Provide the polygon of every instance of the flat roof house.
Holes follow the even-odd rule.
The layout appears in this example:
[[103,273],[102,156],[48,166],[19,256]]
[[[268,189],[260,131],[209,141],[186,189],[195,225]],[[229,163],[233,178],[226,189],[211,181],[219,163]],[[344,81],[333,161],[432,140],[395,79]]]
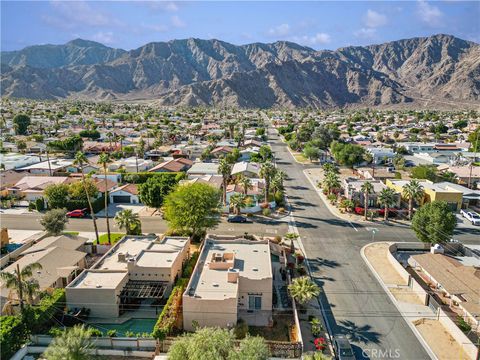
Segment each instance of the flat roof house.
[[272,310],[272,293],[273,279],[269,241],[252,241],[241,238],[224,237],[208,235],[191,278],[183,297],[183,323],[186,330],[193,330],[193,323],[196,322],[201,326],[233,327],[240,318],[251,324],[267,326],[270,321]]
[[154,235],[148,236],[125,236],[89,269],[82,272],[66,289],[67,305],[68,309],[79,308],[90,308],[90,316],[100,318],[116,318],[124,311],[130,309],[132,305],[144,300],[154,301],[160,299],[171,291],[172,286],[182,270],[182,266],[188,257],[190,239],[186,237],[164,237],[160,239]]

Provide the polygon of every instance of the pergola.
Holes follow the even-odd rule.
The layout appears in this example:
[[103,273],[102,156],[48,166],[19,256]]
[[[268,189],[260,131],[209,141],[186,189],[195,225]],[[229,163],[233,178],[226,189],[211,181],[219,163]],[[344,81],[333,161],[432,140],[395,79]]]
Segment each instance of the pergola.
[[120,294],[121,302],[137,299],[157,299],[162,298],[165,292],[168,283],[161,281],[151,281],[133,280],[129,280]]

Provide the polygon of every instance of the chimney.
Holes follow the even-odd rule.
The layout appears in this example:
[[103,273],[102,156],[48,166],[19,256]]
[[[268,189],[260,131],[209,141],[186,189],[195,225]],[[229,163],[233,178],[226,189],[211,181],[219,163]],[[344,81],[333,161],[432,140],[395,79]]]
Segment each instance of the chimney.
[[126,260],[126,254],[122,252],[119,252],[118,255],[118,261],[121,262],[125,262]]
[[133,271],[135,267],[136,263],[135,258],[132,257],[128,259],[127,264],[127,268],[129,272]]
[[239,273],[238,269],[230,268],[229,267],[227,274],[227,281],[230,283],[238,283]]

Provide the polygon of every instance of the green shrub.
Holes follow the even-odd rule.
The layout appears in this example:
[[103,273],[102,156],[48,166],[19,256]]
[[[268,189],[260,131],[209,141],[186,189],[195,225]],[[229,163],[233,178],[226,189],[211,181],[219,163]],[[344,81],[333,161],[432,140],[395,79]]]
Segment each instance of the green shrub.
[[135,337],[135,333],[131,331],[127,331],[126,333],[125,331],[125,336],[128,337]]
[[48,334],[52,336],[52,337],[56,337],[61,336],[64,332],[64,328],[61,328],[57,326],[53,326],[48,332]]
[[271,210],[268,208],[266,208],[262,210],[262,214],[265,216],[267,216],[271,215]]
[[122,175],[122,181],[126,183],[130,183],[139,184],[145,183],[149,178],[156,177],[174,177],[177,184],[181,180],[186,178],[186,174],[184,172],[172,173],[167,173],[145,172],[140,172],[138,173],[129,173]]
[[8,359],[17,351],[18,351],[28,338],[28,330],[27,328],[19,316],[0,316],[0,329],[1,359]]
[[26,312],[30,313],[26,317],[27,324],[32,333],[41,333],[48,330],[54,322],[54,317],[55,317],[62,313],[65,306],[66,298],[64,289],[55,289],[52,294],[41,299],[37,306],[33,308],[29,308]]
[[35,202],[35,206],[36,210],[40,212],[44,210],[45,208],[45,204],[44,199],[40,197],[41,198],[37,198]]
[[471,331],[471,325],[467,322],[460,316],[458,316],[457,319],[457,324],[461,331],[465,333],[467,333]]
[[89,331],[91,336],[94,337],[103,337],[103,332],[100,330],[94,327],[89,327],[88,330]]
[[238,319],[237,323],[234,329],[234,334],[237,340],[238,339],[243,339],[247,336],[249,328],[247,323],[242,319]]
[[191,275],[197,262],[199,256],[199,252],[196,252],[192,254],[190,258],[185,265],[182,272],[182,277],[185,278],[189,278]]
[[115,329],[111,329],[107,331],[107,336],[110,337],[117,337],[117,331]]

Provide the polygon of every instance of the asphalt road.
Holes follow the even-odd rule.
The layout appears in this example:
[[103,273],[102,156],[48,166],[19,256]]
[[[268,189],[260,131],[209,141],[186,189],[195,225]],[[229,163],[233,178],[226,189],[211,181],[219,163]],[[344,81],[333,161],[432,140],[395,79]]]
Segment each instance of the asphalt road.
[[[372,233],[362,224],[349,222],[333,216],[323,203],[303,173],[304,166],[295,162],[285,146],[270,128],[269,134],[272,148],[278,160],[277,165],[287,173],[289,178],[286,184],[287,193],[292,207],[293,213],[312,271],[314,279],[323,287],[322,300],[326,310],[328,320],[334,334],[344,334],[350,339],[357,359],[380,359],[395,358],[413,360],[430,358],[361,258],[360,249],[366,244],[372,241]],[[373,226],[379,230],[374,240],[415,241],[413,234],[406,226],[386,225],[377,223]]]
[[[287,232],[288,226],[285,220],[267,220],[263,218],[255,218],[253,223],[228,223],[224,218],[216,228],[211,230],[212,233],[226,235],[244,235],[246,231],[250,234],[255,234],[261,236],[271,236],[282,235]],[[0,214],[0,223],[2,227],[6,227],[10,229],[33,230],[44,230],[39,221],[42,215],[33,213],[35,214],[10,215],[12,214]],[[166,231],[168,227],[167,222],[159,217],[141,217],[143,233],[162,233]],[[91,219],[76,219],[70,218],[66,227],[66,231],[93,232],[93,225]],[[106,232],[106,221],[103,217],[97,220],[97,225],[100,232]],[[110,219],[110,227],[112,232],[121,232],[116,225],[114,219]]]

